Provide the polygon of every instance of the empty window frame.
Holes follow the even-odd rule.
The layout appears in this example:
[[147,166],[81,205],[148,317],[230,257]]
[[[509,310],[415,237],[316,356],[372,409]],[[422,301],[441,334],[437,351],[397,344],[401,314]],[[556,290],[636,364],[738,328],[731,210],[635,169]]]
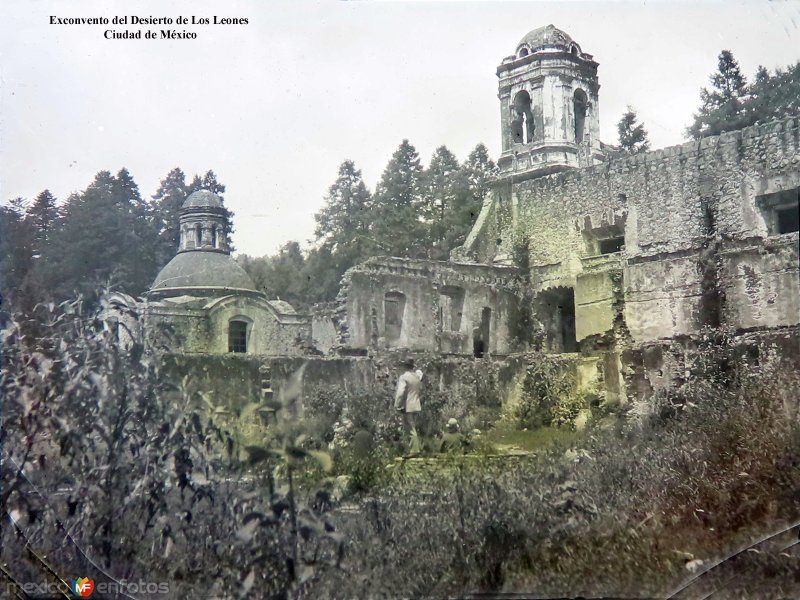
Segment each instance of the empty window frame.
[[515,95],[511,110],[511,122],[512,142],[515,144],[528,144],[532,142],[534,137],[535,128],[532,109],[532,104],[530,96],[527,91],[521,90]]
[[401,337],[405,304],[405,295],[400,292],[391,291],[385,294],[384,299],[384,335],[388,341],[396,341]]
[[585,121],[587,113],[588,101],[586,94],[583,90],[578,89],[574,92],[573,99],[574,127],[575,141],[578,145],[584,141],[585,133]]
[[624,246],[624,236],[620,236],[604,239],[598,239],[597,244],[598,254],[611,254],[621,252]]
[[441,327],[441,331],[452,331],[456,332],[460,330],[462,321],[464,298],[464,289],[457,287],[446,286],[441,290],[439,304],[439,312]]
[[781,235],[800,231],[800,188],[793,189],[760,196],[755,200],[763,215],[769,235]]

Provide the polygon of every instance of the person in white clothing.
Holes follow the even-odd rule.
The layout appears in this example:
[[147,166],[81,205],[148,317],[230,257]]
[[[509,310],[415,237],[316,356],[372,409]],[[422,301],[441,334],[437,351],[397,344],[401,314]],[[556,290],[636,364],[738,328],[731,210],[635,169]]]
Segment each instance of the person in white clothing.
[[414,371],[414,359],[407,359],[400,364],[405,369],[398,379],[394,402],[395,409],[402,414],[405,428],[410,435],[410,455],[419,454],[422,449],[417,430],[417,419],[421,409],[420,391],[421,385],[421,371]]

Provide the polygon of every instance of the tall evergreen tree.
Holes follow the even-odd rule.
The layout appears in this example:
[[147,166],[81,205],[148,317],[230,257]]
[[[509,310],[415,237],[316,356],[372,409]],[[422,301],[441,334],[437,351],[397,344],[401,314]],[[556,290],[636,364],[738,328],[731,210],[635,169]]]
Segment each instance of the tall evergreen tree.
[[465,161],[456,175],[456,200],[451,210],[447,211],[445,215],[445,247],[448,255],[455,248],[463,244],[475,221],[490,190],[490,183],[496,175],[497,171],[495,163],[490,159],[487,148],[482,144],[478,144]]
[[467,190],[460,172],[460,166],[456,157],[446,146],[440,146],[434,152],[424,178],[425,219],[428,226],[428,238],[430,243],[428,247],[428,257],[433,259],[444,260],[448,258],[450,249],[449,240],[452,228],[458,225],[457,219],[452,218],[456,215],[457,205],[464,201]]
[[800,61],[783,69],[779,68],[772,74],[762,65],[758,70],[749,90],[750,94],[745,104],[747,120],[747,125],[766,122],[771,120],[800,115]]
[[137,250],[123,261],[123,265],[127,273],[127,284],[131,290],[139,292],[146,290],[152,282],[158,271],[156,254],[157,244],[158,228],[151,205],[142,198],[138,186],[129,172],[126,168],[122,168],[115,177],[112,188],[113,200],[120,213],[120,218],[131,225],[132,238],[138,246]]
[[147,209],[139,194],[138,188],[127,170],[122,169],[117,178],[107,171],[100,171],[83,193],[71,195],[64,208],[63,224],[55,237],[46,261],[52,265],[52,293],[57,297],[67,297],[77,292],[90,299],[96,298],[99,291],[107,286],[135,295],[142,294],[152,279],[153,263],[148,257],[147,240],[152,238],[147,231],[147,223],[141,221]]
[[650,146],[648,135],[643,123],[638,123],[638,117],[634,109],[629,105],[617,125],[619,143],[621,148],[628,154],[637,154],[649,150]]
[[175,168],[168,173],[165,179],[161,181],[159,188],[153,196],[153,206],[155,226],[157,232],[155,248],[156,263],[158,268],[162,267],[173,258],[177,251],[180,239],[179,219],[180,209],[190,192],[185,180],[185,173],[179,168]]
[[56,203],[56,199],[49,190],[45,189],[36,197],[27,210],[27,216],[30,220],[35,232],[33,253],[36,254],[41,254],[52,239],[54,230],[57,226],[60,217],[60,213]]
[[695,115],[693,124],[687,129],[687,133],[694,139],[710,136],[717,135],[723,132],[741,128],[745,121],[744,117],[745,113],[743,104],[747,91],[747,81],[741,71],[737,61],[729,50],[724,50],[719,54],[717,71],[710,77],[711,89],[703,88],[700,93],[702,105]]
[[24,284],[32,267],[35,232],[31,219],[26,218],[27,202],[20,197],[10,201],[9,206],[0,206],[0,292],[2,299],[0,310],[19,310],[26,311],[34,305],[35,299],[30,297],[24,288]]
[[315,231],[316,239],[344,261],[354,263],[368,257],[371,251],[370,227],[372,204],[372,196],[363,181],[361,171],[357,169],[352,161],[346,160],[340,165],[336,181],[330,187],[325,200],[325,204],[315,216],[317,225]]
[[422,197],[423,171],[417,151],[407,140],[403,140],[386,167],[376,189],[374,200],[373,239],[379,253],[386,255],[405,257],[424,257],[426,253],[425,243],[419,243],[425,240],[424,205]]

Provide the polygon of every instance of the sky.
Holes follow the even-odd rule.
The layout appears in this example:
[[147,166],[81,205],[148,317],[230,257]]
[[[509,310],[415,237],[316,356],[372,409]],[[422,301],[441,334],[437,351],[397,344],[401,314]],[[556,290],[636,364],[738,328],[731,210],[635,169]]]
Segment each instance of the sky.
[[[649,132],[653,149],[681,143],[721,49],[730,49],[749,78],[760,64],[771,69],[800,61],[800,2],[793,0],[731,2],[624,1],[546,2],[326,2],[127,0],[1,0],[0,5],[0,202],[19,197],[31,199],[47,187],[60,201],[88,186],[98,171],[128,168],[144,196],[152,196],[169,170],[179,166],[189,176],[212,169],[226,186],[225,203],[235,214],[234,243],[239,252],[257,256],[273,253],[291,239],[309,248],[318,211],[343,159],[353,160],[372,190],[391,156],[405,137],[416,147],[425,165],[437,147],[445,144],[461,161],[481,141],[496,160],[501,150],[496,68],[529,30],[552,23],[565,31],[599,62],[601,140],[616,144],[616,124],[628,104],[634,107]],[[195,33],[197,39],[104,39],[105,30],[155,32],[164,29]],[[248,24],[178,25],[179,18],[247,18]],[[51,18],[106,17],[109,25],[51,24]],[[173,25],[131,25],[131,17],[173,18]],[[113,17],[128,16],[129,25],[114,25]]]

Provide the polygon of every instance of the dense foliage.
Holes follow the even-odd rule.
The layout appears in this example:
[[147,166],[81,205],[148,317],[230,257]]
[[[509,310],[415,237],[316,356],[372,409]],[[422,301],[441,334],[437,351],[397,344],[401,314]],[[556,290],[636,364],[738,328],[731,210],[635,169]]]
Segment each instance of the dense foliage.
[[60,302],[79,293],[89,302],[95,301],[97,289],[108,287],[137,296],[147,289],[160,269],[175,255],[178,247],[178,210],[189,194],[200,189],[208,189],[221,194],[225,190],[211,170],[202,178],[197,176],[187,185],[183,171],[175,168],[168,174],[151,200],[143,199],[131,174],[124,168],[114,175],[107,171],[100,171],[86,189],[59,203],[49,190],[44,190],[31,202],[16,198],[6,206],[0,206],[0,289],[6,306],[29,312],[36,303],[50,301]]
[[[765,351],[756,360],[743,355],[722,336],[709,335],[693,355],[683,388],[664,390],[630,410],[625,418],[605,417],[569,448],[557,447],[526,457],[500,458],[476,454],[406,462],[393,460],[393,445],[402,433],[372,396],[354,397],[344,388],[304,399],[315,419],[297,420],[282,416],[299,392],[291,377],[280,400],[247,405],[236,412],[199,393],[190,380],[171,385],[159,362],[136,346],[122,348],[100,322],[86,316],[79,301],[34,309],[40,335],[28,338],[15,320],[4,323],[0,369],[3,521],[0,557],[7,582],[47,582],[64,587],[72,577],[85,574],[105,583],[141,581],[166,583],[172,598],[208,595],[259,597],[388,597],[459,596],[478,591],[534,592],[538,596],[664,596],[688,583],[704,593],[720,586],[733,597],[758,585],[770,595],[797,595],[797,558],[792,550],[770,552],[758,542],[776,532],[791,529],[800,517],[800,443],[796,399],[800,381],[791,361]],[[533,365],[524,379],[534,409],[519,418],[553,410],[552,399],[566,392],[545,371]],[[319,466],[347,476],[350,496],[314,491],[325,481]],[[445,394],[428,398],[436,415],[453,414]],[[268,429],[252,426],[266,407],[272,415]]]
[[324,205],[315,216],[316,224],[314,247],[304,252],[296,241],[288,242],[275,255],[260,257],[239,256],[238,261],[267,294],[304,308],[313,303],[333,300],[336,296],[341,278],[347,269],[373,256],[394,256],[446,260],[453,249],[464,242],[488,192],[488,184],[495,172],[495,166],[483,144],[479,144],[462,164],[444,145],[436,150],[427,169],[423,167],[416,149],[404,139],[386,166],[373,194],[366,186],[361,174],[352,161],[346,160],[341,165],[336,179],[329,189]]
[[717,71],[710,76],[711,88],[701,89],[701,105],[686,133],[694,139],[717,135],[727,131],[732,131],[755,124],[800,114],[800,62],[771,72],[763,66],[759,67],[752,83],[748,83],[732,53],[726,49],[719,54]]
[[534,597],[665,597],[685,587],[689,597],[706,597],[715,591],[722,597],[790,597],[800,592],[796,546],[800,503],[800,429],[795,418],[798,377],[788,363],[765,361],[760,368],[735,358],[731,347],[711,341],[702,346],[690,370],[694,377],[682,391],[668,391],[637,407],[624,419],[605,418],[572,448],[556,447],[526,458],[504,459],[490,458],[398,466],[395,476],[371,496],[361,500],[358,516],[343,517],[340,529],[347,540],[345,570],[320,579],[312,591],[323,598],[345,588],[351,597],[458,597],[477,592],[512,592]]
[[294,471],[315,472],[304,460],[312,457],[329,469],[328,455],[305,448],[302,424],[282,415],[293,400],[288,394],[270,408],[280,421],[254,442],[242,434],[262,406],[247,405],[237,414],[194,391],[188,379],[177,385],[169,384],[158,360],[135,345],[121,349],[113,334],[84,312],[81,301],[34,308],[40,335],[28,338],[16,321],[5,322],[2,330],[0,392],[3,399],[0,441],[2,447],[0,515],[2,519],[0,554],[8,596],[16,584],[51,585],[46,596],[65,592],[71,579],[85,574],[117,591],[101,597],[154,597],[138,594],[123,582],[168,585],[168,597],[232,596],[256,587],[264,597],[284,597],[319,569],[338,568],[340,539],[332,523],[306,502],[292,480]]
[[636,154],[650,150],[650,145],[648,134],[643,123],[638,123],[638,117],[634,109],[629,105],[617,125],[618,137],[619,144],[623,151],[629,154]]

